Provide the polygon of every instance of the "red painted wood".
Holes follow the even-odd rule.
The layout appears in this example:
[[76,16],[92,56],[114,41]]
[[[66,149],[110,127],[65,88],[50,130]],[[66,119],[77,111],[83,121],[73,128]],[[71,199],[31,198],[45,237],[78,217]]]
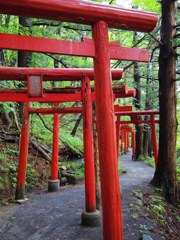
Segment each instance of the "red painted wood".
[[92,212],[96,211],[96,199],[95,180],[94,159],[93,135],[92,128],[92,107],[91,96],[90,79],[86,76],[82,81],[82,97],[83,117],[83,130],[84,142],[83,140],[84,146],[84,160],[85,166],[84,164],[85,178],[85,190],[86,210],[88,212]]
[[137,31],[145,32],[149,32],[153,30],[158,20],[157,15],[158,14],[141,11],[129,9],[124,9],[120,7],[100,4],[84,1],[76,1],[72,0],[67,1],[63,0],[40,0],[15,0],[17,1],[11,0],[0,0],[0,13],[30,17],[50,19],[59,21],[64,22],[71,22],[94,25],[98,21],[103,20],[108,23],[109,27],[127,29]]
[[[23,90],[7,90],[3,89],[5,90],[0,90],[0,101],[3,102],[56,102],[54,101],[63,102],[74,102],[81,101],[81,96],[79,92],[74,93],[67,93],[63,94],[59,93],[44,93],[42,97],[30,97],[25,89]],[[95,97],[93,91],[92,94],[92,101],[95,101]],[[121,111],[119,112],[119,110],[116,114],[118,115],[119,114],[121,115]],[[117,93],[113,95],[116,97],[118,95]],[[123,114],[125,115],[123,111],[122,116]]]
[[[59,114],[57,113],[54,114],[53,131],[53,136],[52,149],[52,153],[51,170],[51,180],[58,180],[58,167],[59,151],[59,126],[60,128]],[[55,102],[57,103],[54,103],[54,107],[57,108],[59,107],[59,103]]]
[[[124,111],[122,112],[127,111],[132,111],[132,106],[124,106],[114,105],[114,109],[115,113],[117,112],[121,112]],[[119,119],[119,118],[118,117],[118,119]]]
[[[25,187],[26,175],[26,171],[28,155],[29,138],[30,130],[30,117],[28,113],[28,109],[30,105],[30,103],[25,103],[24,106],[24,110],[23,115],[21,132],[20,141],[20,145],[19,150],[20,148],[19,157],[18,166],[17,185],[16,192],[16,196],[20,196],[23,192],[23,190]],[[23,199],[23,196],[22,197]]]
[[[132,131],[132,128],[128,125],[122,125],[121,127],[121,131],[122,130],[130,132]],[[122,121],[119,122],[122,123]]]
[[[26,81],[27,77],[27,75],[42,75],[43,77],[43,81],[62,81],[60,80],[67,81],[72,81],[81,80],[86,76],[90,78],[92,80],[94,80],[94,69],[82,68],[70,68],[66,69],[48,68],[28,68],[4,67],[0,67],[0,79],[3,80],[22,80]],[[113,80],[117,80],[121,79],[123,71],[122,69],[112,69],[111,71]]]
[[136,96],[136,89],[128,89],[128,94],[134,97]]
[[158,115],[159,114],[159,110],[143,110],[145,111],[140,111],[132,112],[134,111],[120,112],[116,112],[116,115],[121,114],[119,115],[126,116],[126,115],[129,116],[144,115],[149,115],[153,114],[154,115]]
[[[118,114],[116,124],[116,138],[117,144],[116,142],[117,146],[117,159],[119,155],[119,149],[120,135],[120,117]],[[120,106],[116,106],[114,107],[118,107]]]
[[80,93],[70,94],[43,94],[43,97],[29,97],[28,94],[24,93],[16,94],[18,93],[13,93],[11,92],[7,93],[8,91],[8,89],[6,93],[0,93],[0,102],[57,102],[74,102],[81,101],[81,95]]
[[[151,121],[149,120],[123,120],[125,121],[121,120],[120,123],[121,124],[151,124]],[[155,120],[155,123],[159,123],[159,120]]]
[[118,94],[117,92],[116,96],[118,98],[124,98],[135,97],[136,95],[136,89],[128,89],[128,92],[123,94],[123,93]]
[[155,163],[155,167],[157,167],[158,161],[158,149],[157,144],[156,131],[155,122],[155,118],[153,114],[151,114],[151,119],[150,117],[151,122],[151,126],[152,140],[153,147],[154,157]]
[[71,107],[73,108],[69,107],[70,108],[66,107],[68,108],[40,108],[32,109],[34,108],[29,108],[28,112],[30,113],[28,114],[39,114],[37,113],[44,115],[49,115],[57,113],[60,114],[77,114],[82,113],[82,108],[80,107]]
[[[14,34],[10,34],[0,33],[0,48],[5,49],[18,50],[35,52],[48,53],[75,56],[90,57],[94,57],[94,45],[93,41],[83,42],[78,42],[62,40],[53,39],[36,37],[29,36],[25,36]],[[132,61],[149,62],[149,53],[147,49],[128,48],[117,46],[110,43],[111,48],[110,49],[110,59],[123,60]]]
[[108,26],[105,22],[101,21],[96,23],[93,27],[93,36],[95,44],[95,53],[96,55],[94,60],[95,78],[96,109],[97,124],[98,134],[99,156],[100,166],[100,176],[101,186],[102,200],[103,222],[103,239],[105,240],[116,239],[121,240],[123,239],[122,226],[122,214],[120,192],[120,188],[118,172],[116,140],[115,126],[114,115],[113,102],[112,83],[110,75],[110,49],[108,39]]

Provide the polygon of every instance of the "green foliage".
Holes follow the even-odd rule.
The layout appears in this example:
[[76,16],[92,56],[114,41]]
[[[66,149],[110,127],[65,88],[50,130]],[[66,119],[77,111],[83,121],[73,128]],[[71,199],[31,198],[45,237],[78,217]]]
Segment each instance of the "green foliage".
[[8,112],[6,113],[13,111],[14,111],[14,110],[11,103],[0,103],[0,113],[4,112]]
[[34,187],[38,186],[39,182],[38,184],[38,174],[33,165],[31,164],[27,164],[26,177],[27,189],[29,190],[33,187]]
[[9,154],[12,155],[18,155],[18,150],[17,149],[7,148],[4,150],[4,152]]
[[79,159],[81,160],[71,161],[61,162],[59,165],[59,167],[64,166],[65,166],[65,167],[67,171],[70,170],[73,172],[74,172],[75,175],[82,177],[84,176],[84,161],[83,159]]
[[153,167],[154,169],[155,167],[155,165],[154,158],[152,158],[148,156],[146,156],[144,161],[149,165]]
[[143,224],[140,224],[140,232],[144,234],[148,233],[151,229],[151,228]]
[[151,11],[155,12],[160,13],[160,5],[158,1],[156,0],[150,0],[152,1],[146,0],[133,0],[132,2],[133,6],[140,8],[144,10]]
[[122,174],[123,172],[123,168],[122,164],[118,162],[118,170],[119,174]]
[[83,155],[83,143],[82,139],[78,138],[79,137],[74,137],[67,133],[63,130],[62,129],[61,136],[61,140],[66,147],[71,150],[71,152],[79,157],[82,157]]

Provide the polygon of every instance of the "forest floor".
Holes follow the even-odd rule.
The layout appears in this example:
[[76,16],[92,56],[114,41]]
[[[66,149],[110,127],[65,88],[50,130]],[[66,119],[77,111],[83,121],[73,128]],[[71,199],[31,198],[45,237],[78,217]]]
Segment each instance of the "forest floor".
[[[98,240],[102,239],[102,227],[93,228],[80,226],[81,213],[84,209],[84,184],[74,186],[69,185],[61,188],[58,192],[53,193],[49,193],[45,190],[38,190],[28,195],[29,200],[20,205],[11,203],[0,207],[0,240],[58,240]],[[122,156],[120,160],[126,173],[120,176],[122,195],[124,236],[124,240],[152,239],[157,240],[165,239],[170,240],[179,240],[178,231],[178,219],[177,209],[165,202],[159,193],[160,189],[154,189],[150,187],[149,183],[153,176],[154,169],[141,161],[131,161],[131,151],[127,154]]]

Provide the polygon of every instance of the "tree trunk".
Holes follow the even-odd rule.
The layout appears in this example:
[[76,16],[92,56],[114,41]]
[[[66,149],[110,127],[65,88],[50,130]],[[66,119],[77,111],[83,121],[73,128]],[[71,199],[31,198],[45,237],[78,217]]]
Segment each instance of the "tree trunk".
[[[135,104],[135,108],[138,110],[142,109],[141,108],[141,96],[140,85],[140,81],[139,66],[137,62],[135,62],[134,65],[134,79],[136,86],[136,91]],[[141,125],[135,125],[136,133],[136,147],[135,160],[138,160],[141,154],[142,155],[143,153],[143,149],[142,144],[143,142],[142,127]]]
[[[18,67],[28,67],[31,60],[32,54],[31,52],[25,51],[18,51]],[[19,34],[22,34],[24,31],[25,28],[25,33],[29,33],[30,36],[31,34],[30,25],[28,19],[28,18],[23,17],[19,17]],[[23,114],[23,103],[19,103],[18,106],[19,104],[19,115],[20,121],[21,121]],[[24,87],[24,83],[20,83],[22,84],[19,84],[19,88],[23,88]]]
[[[152,109],[152,102],[149,96],[149,94],[152,88],[152,83],[153,79],[151,78],[150,77],[150,73],[149,75],[151,68],[149,62],[147,66],[148,70],[147,74],[146,89],[146,95],[145,110],[149,110]],[[145,157],[149,156],[148,152],[149,154],[148,148],[149,150],[149,145],[153,145],[151,144],[153,143],[149,142],[150,136],[151,132],[150,134],[150,129],[149,125],[144,124],[146,125],[144,125],[143,140],[143,153],[144,157]],[[145,115],[144,120],[150,120],[150,117]]]
[[81,122],[82,118],[82,114],[80,114],[75,124],[71,133],[72,136],[74,137],[76,134],[78,128]]
[[162,0],[162,14],[161,37],[161,42],[159,60],[159,80],[160,86],[159,90],[160,110],[160,128],[159,151],[159,156],[158,163],[152,183],[154,185],[163,188],[164,195],[169,202],[174,203],[178,200],[178,190],[176,170],[176,135],[177,131],[176,110],[176,87],[175,83],[176,71],[176,54],[175,50],[173,46],[173,41],[175,37],[176,33],[175,24],[176,26],[177,1],[171,0]]

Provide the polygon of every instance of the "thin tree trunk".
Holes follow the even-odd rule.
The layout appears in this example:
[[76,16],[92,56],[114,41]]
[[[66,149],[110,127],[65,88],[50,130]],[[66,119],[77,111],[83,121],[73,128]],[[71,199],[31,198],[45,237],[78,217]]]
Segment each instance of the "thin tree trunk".
[[[150,69],[150,65],[148,62],[147,69],[148,69],[147,73],[146,90],[146,97],[145,106],[145,110],[149,110],[152,109],[152,102],[149,96],[149,94],[151,90],[152,84],[152,80],[149,75],[151,68]],[[144,157],[146,157],[150,154],[147,153],[149,153],[148,148],[149,150],[149,145],[153,145],[151,144],[153,143],[149,142],[150,137],[148,136],[152,133],[150,133],[150,129],[149,125],[144,124],[146,125],[144,125],[143,140],[143,153]],[[145,116],[144,119],[145,120],[150,120],[149,116]]]
[[[141,108],[141,96],[140,85],[140,81],[139,66],[137,62],[135,62],[134,65],[134,80],[136,84],[136,91],[135,104],[135,108],[138,110],[142,109]],[[136,147],[135,160],[138,160],[141,154],[142,155],[143,153],[143,143],[142,126],[140,125],[135,125],[136,133]]]
[[174,203],[178,200],[178,190],[176,170],[176,134],[177,130],[176,111],[176,87],[175,83],[176,71],[176,55],[175,50],[173,47],[173,41],[176,34],[176,30],[174,26],[176,25],[177,1],[171,0],[162,0],[162,16],[161,37],[161,41],[159,61],[159,77],[160,89],[159,93],[160,107],[160,128],[159,151],[159,156],[157,168],[153,179],[151,183],[156,186],[163,188],[165,197],[169,202]]
[[[28,67],[31,60],[32,54],[31,52],[25,51],[18,51],[18,67]],[[25,27],[26,31],[28,30],[28,33],[31,34],[30,25],[28,19],[28,18],[23,17],[19,17],[19,34],[23,34],[22,33],[24,30]],[[18,106],[19,104],[19,115],[20,121],[21,121],[23,114],[23,103],[19,103]],[[19,88],[20,88],[24,87],[24,83],[20,83],[22,84],[19,84]]]
[[81,122],[82,118],[82,114],[80,114],[77,120],[71,133],[72,136],[75,136],[78,128]]

